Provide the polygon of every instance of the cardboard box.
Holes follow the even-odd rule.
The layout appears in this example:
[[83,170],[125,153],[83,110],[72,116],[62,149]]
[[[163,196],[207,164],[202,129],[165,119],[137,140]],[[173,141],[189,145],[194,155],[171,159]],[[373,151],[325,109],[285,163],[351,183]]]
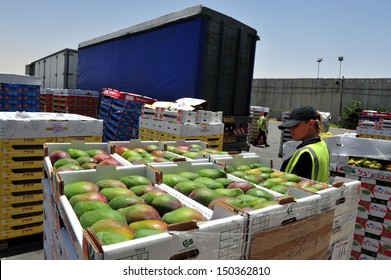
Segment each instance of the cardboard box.
[[35,112],[0,112],[0,138],[6,139],[27,138],[57,137],[72,136],[102,136],[103,121],[88,117],[75,114],[47,113]]
[[329,258],[329,243],[334,215],[334,210],[330,210],[322,214],[299,221],[294,222],[277,228],[259,232],[250,236],[248,244],[249,250],[249,259],[254,260],[320,260]]

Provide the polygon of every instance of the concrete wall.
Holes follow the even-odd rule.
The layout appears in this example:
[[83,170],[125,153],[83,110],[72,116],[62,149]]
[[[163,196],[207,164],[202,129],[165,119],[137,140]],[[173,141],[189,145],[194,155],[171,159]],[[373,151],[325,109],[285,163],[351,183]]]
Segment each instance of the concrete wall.
[[370,109],[372,110],[385,109],[391,110],[391,78],[384,79],[253,79],[251,103],[252,106],[263,106],[271,108],[270,117],[280,119],[282,111],[288,111],[300,105],[311,105],[323,112],[331,112],[332,123],[338,123],[339,117],[343,112],[345,107],[349,107],[353,100],[361,102],[363,109]]

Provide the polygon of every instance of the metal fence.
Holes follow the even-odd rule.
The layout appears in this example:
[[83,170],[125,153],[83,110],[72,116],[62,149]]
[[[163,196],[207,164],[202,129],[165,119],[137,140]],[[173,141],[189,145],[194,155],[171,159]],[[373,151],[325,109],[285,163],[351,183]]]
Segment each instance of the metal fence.
[[300,105],[312,105],[321,112],[331,112],[331,122],[338,123],[345,107],[349,107],[352,101],[360,101],[364,110],[391,110],[391,78],[379,79],[348,79],[344,78],[340,79],[329,79],[321,78],[319,79],[253,79],[251,102],[251,106],[264,106],[270,108],[270,117],[280,119],[283,111],[288,111]]

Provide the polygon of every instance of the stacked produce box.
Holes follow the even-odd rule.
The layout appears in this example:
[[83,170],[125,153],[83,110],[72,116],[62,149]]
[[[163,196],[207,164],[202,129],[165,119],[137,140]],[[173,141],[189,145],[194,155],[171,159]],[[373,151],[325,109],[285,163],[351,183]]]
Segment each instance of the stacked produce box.
[[334,176],[340,176],[361,181],[361,189],[357,214],[355,221],[355,232],[351,254],[351,259],[391,259],[391,149],[390,141],[361,138],[335,136],[326,139],[331,153],[331,171]]
[[73,114],[67,114],[59,115],[54,113],[26,112],[0,112],[0,153],[1,157],[0,164],[1,169],[0,178],[0,197],[2,202],[0,211],[1,231],[0,240],[6,242],[10,239],[43,232],[43,187],[42,183],[43,173],[43,144],[48,143],[69,141],[76,139],[92,140],[101,139],[102,129],[102,122],[95,119]]
[[[250,126],[249,137],[248,141],[251,143],[257,138],[258,134],[258,125],[257,123],[260,117],[264,115],[262,114],[265,112],[270,112],[270,108],[266,107],[258,106],[250,106],[250,111],[251,121]],[[268,115],[267,117],[269,121],[270,116]]]
[[157,100],[148,97],[126,92],[124,92],[113,89],[104,88],[102,91],[102,96],[99,113],[99,118],[103,119],[104,125],[103,141],[110,141],[116,140],[121,141],[139,138],[139,120],[142,110],[143,104],[151,104]]
[[[95,118],[97,117],[99,104],[99,92],[95,91],[88,90],[72,89],[53,89],[53,112],[64,113],[70,113],[82,115]],[[51,97],[50,95],[46,95],[45,98]],[[46,101],[50,102],[50,99]],[[50,110],[50,107],[47,108]]]
[[361,118],[359,121],[358,126],[356,130],[358,137],[367,138],[387,140],[391,140],[391,113],[379,112],[375,111],[363,110]]
[[180,139],[191,140],[199,140],[207,143],[210,148],[222,150],[224,137],[224,125],[222,121],[223,115],[221,111],[215,112],[202,109],[197,110],[192,106],[188,106],[178,107],[178,102],[157,102],[150,106],[144,106],[140,121],[140,140],[176,141]]

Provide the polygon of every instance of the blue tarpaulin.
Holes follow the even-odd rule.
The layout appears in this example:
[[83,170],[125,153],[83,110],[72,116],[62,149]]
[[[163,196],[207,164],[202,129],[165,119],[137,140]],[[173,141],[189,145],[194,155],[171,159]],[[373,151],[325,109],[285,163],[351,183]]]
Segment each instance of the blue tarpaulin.
[[78,70],[77,87],[81,89],[87,89],[101,91],[102,88],[112,88],[123,91],[135,93],[155,98],[164,101],[172,101],[184,97],[200,98],[202,89],[202,82],[206,35],[206,21],[198,16],[179,23],[163,26],[153,30],[148,30],[138,33],[124,36],[80,48],[78,56]]

